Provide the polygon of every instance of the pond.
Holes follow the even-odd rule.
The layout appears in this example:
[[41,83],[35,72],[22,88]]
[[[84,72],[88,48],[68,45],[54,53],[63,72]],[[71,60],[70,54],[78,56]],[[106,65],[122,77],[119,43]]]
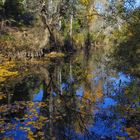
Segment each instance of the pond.
[[52,58],[48,61],[44,60],[39,60],[39,62],[34,61],[30,63],[29,61],[25,62],[16,62],[16,66],[15,68],[19,73],[16,77],[10,78],[3,82],[2,81],[0,88],[5,97],[0,99],[0,139],[7,140],[136,140],[140,139],[140,79],[124,73],[123,72],[114,70],[108,63],[105,56],[100,53],[101,52],[88,56],[82,51],[75,55],[62,58]]

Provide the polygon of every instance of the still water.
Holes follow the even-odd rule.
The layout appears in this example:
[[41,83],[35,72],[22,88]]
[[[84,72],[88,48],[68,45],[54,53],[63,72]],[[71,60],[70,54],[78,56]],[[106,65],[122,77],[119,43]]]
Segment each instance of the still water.
[[19,75],[13,78],[9,78],[1,84],[1,92],[5,93],[5,98],[0,99],[0,139],[5,140],[140,140],[140,79],[124,73],[120,71],[117,71],[109,65],[104,56],[99,54],[94,54],[88,57],[82,52],[77,55],[61,58],[53,58],[49,61],[43,60],[39,62],[17,62],[16,70],[19,71]]

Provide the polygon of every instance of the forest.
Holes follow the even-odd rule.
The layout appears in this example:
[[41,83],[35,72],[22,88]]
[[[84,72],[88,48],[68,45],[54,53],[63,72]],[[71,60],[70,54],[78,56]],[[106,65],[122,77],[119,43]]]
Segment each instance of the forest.
[[97,140],[140,140],[140,0],[0,0],[0,139],[5,140]]

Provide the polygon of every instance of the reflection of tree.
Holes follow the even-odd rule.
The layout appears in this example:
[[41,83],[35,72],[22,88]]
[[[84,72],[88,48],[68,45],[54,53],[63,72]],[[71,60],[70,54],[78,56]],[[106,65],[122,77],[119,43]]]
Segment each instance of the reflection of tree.
[[[89,135],[88,130],[88,124],[90,124],[92,119],[92,112],[88,112],[88,111],[91,106],[86,107],[86,110],[82,111],[78,108],[82,105],[81,99],[75,96],[60,95],[60,96],[54,97],[51,105],[50,102],[52,97],[50,95],[49,102],[49,111],[48,115],[51,116],[49,120],[50,120],[49,126],[48,124],[46,127],[46,134],[48,137],[52,136],[52,132],[53,132],[53,136],[59,139],[63,139],[62,138],[66,139],[75,138],[77,132],[78,133],[84,133],[88,135]],[[48,132],[51,132],[49,136]],[[54,108],[51,108],[52,107]]]
[[[73,56],[73,58],[67,58],[65,63],[63,60],[52,60],[51,63],[45,64],[39,64],[35,66],[27,66],[30,71],[30,75],[29,73],[23,76],[20,80],[15,82],[12,87],[14,87],[12,101],[23,101],[21,100],[27,101],[32,99],[34,93],[37,93],[40,88],[44,89],[43,90],[43,99],[44,105],[39,106],[38,116],[42,116],[47,117],[49,121],[45,122],[41,121],[36,121],[36,125],[33,121],[28,124],[43,126],[41,127],[37,126],[37,131],[45,132],[46,138],[51,139],[55,138],[58,139],[69,139],[76,138],[80,137],[77,135],[84,135],[87,139],[90,135],[88,130],[88,126],[92,123],[93,118],[92,117],[93,110],[92,105],[94,102],[92,87],[91,83],[92,79],[92,68],[90,68],[91,64],[89,64],[89,61],[83,61],[84,57],[83,58],[82,54],[77,57]],[[84,91],[82,95],[77,95],[77,90],[82,86]],[[31,109],[34,113],[35,109],[31,106]],[[37,113],[37,112],[33,114],[35,115]],[[45,130],[44,128],[45,124]],[[26,107],[26,102],[25,105]]]
[[125,117],[126,119],[126,127],[133,127],[138,130],[140,129],[139,122],[140,124],[140,113],[139,111],[140,107],[139,102],[140,104],[140,88],[139,86],[140,80],[136,78],[135,79],[131,79],[133,80],[129,83],[128,83],[126,87],[125,87],[120,91],[123,92],[119,95],[118,96],[117,101],[119,102],[119,106],[118,104],[117,108],[121,115]]
[[26,78],[22,80],[21,83],[17,83],[15,86],[15,89],[13,94],[12,101],[28,101],[32,100],[34,94],[38,92],[41,84],[38,78],[38,77],[32,75],[28,75],[30,76],[24,77]]
[[[77,59],[76,62],[74,58],[74,61],[69,61],[65,63],[50,65],[48,70],[49,74],[49,82],[45,84],[46,89],[44,90],[48,93],[45,99],[45,95],[43,100],[47,102],[46,107],[41,108],[41,114],[47,115],[49,119],[49,123],[46,127],[46,137],[49,139],[53,139],[54,137],[57,139],[70,139],[78,137],[77,133],[81,134],[85,134],[85,137],[89,137],[88,124],[89,126],[92,122],[92,111],[93,111],[92,107],[92,103],[95,101],[91,99],[92,95],[92,90],[91,85],[90,83],[92,78],[88,72],[90,73],[92,72],[88,65],[87,66],[87,67],[83,69],[83,65],[81,59]],[[85,92],[83,96],[76,95],[76,92],[81,85],[85,88]],[[90,96],[85,96],[86,92],[89,92]],[[66,85],[62,89],[62,84]],[[55,92],[55,97],[54,95]]]

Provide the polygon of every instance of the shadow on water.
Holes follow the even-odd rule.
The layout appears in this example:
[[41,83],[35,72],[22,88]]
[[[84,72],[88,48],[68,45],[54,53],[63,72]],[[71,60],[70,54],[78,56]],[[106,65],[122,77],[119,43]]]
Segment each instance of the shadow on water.
[[140,138],[140,133],[139,135],[140,128],[139,126],[140,122],[139,115],[140,103],[139,86],[140,82],[139,79],[126,75],[121,72],[117,72],[107,66],[103,59],[99,54],[99,53],[88,58],[84,51],[76,55],[58,60],[54,60],[51,62],[28,67],[29,71],[21,75],[18,78],[6,83],[6,84],[2,90],[7,93],[6,99],[1,99],[0,114],[0,139],[9,138],[16,140],[39,139],[46,140],[44,139],[57,140],[97,140],[128,139],[128,140]]

